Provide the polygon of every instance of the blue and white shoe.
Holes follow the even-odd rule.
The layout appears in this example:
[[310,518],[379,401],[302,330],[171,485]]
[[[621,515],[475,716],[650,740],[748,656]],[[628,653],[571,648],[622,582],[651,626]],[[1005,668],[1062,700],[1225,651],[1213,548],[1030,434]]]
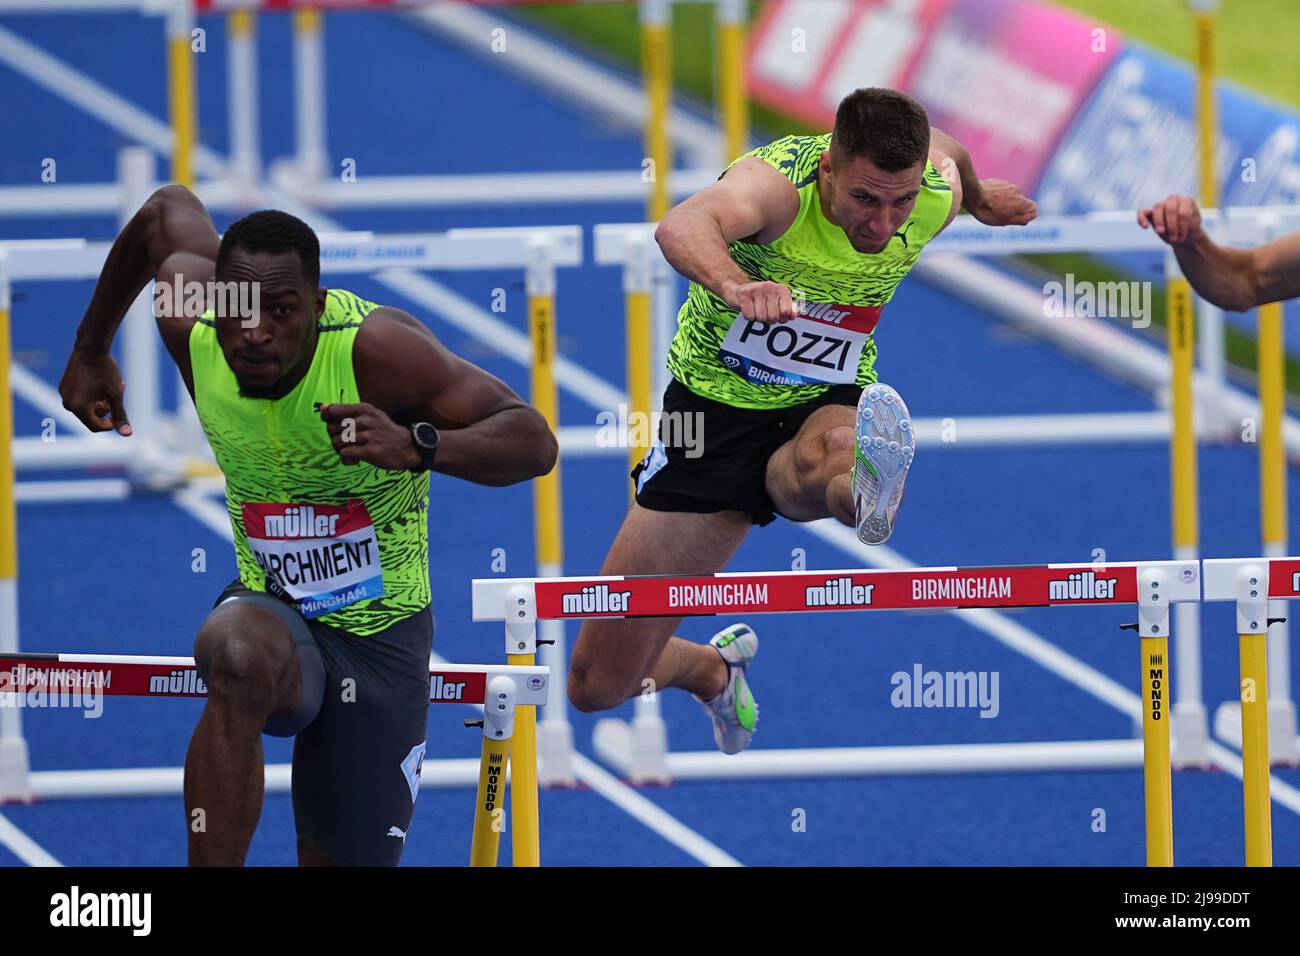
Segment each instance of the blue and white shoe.
[[693,694],[712,719],[716,745],[724,754],[737,754],[747,747],[752,739],[758,720],[758,707],[749,688],[745,672],[757,654],[758,640],[754,631],[742,622],[728,627],[713,637],[709,643],[719,652],[728,667],[727,685],[718,696],[708,702]]
[[884,543],[893,532],[907,474],[914,455],[914,435],[907,407],[896,391],[888,385],[877,383],[864,388],[857,407],[854,465],[851,478],[855,504],[857,537],[865,544],[875,545]]

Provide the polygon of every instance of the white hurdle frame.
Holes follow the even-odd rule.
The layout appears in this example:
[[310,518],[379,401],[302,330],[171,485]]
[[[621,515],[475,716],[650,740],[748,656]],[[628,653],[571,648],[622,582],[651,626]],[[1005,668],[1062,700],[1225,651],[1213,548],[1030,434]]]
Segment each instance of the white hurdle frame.
[[[929,244],[917,271],[961,296],[972,297],[956,278],[967,276],[978,286],[976,301],[1002,297],[994,310],[1073,352],[1090,349],[1154,394],[1164,408],[1156,412],[932,418],[914,421],[917,443],[927,449],[1128,442],[1168,442],[1173,424],[1168,400],[1169,360],[1137,349],[1131,337],[1090,317],[1052,317],[1045,313],[1042,296],[1013,280],[974,273],[967,258],[1057,252],[1165,252],[1168,248],[1152,231],[1139,228],[1134,210],[1075,216],[1046,216],[1025,227],[994,228],[961,216]],[[1242,417],[1258,414],[1258,401],[1233,391],[1224,378],[1224,342],[1221,311],[1197,296],[1197,318],[1207,324],[1199,342],[1201,367],[1195,378],[1195,421],[1201,438],[1234,434]],[[1198,608],[1188,605],[1177,609],[1176,643],[1179,666],[1176,683],[1175,746],[1189,763],[1203,763],[1208,731],[1202,687],[1200,623]],[[670,756],[657,699],[637,700],[632,725],[611,717],[598,722],[596,734],[613,753],[621,748],[637,757],[619,756],[615,762],[630,765],[632,780],[663,781]],[[1272,752],[1279,755],[1300,753],[1295,704],[1290,695],[1288,624],[1273,624],[1269,651]],[[1300,206],[1204,210],[1204,220],[1224,242],[1253,246],[1283,232],[1300,229]],[[656,223],[597,224],[594,229],[594,261],[623,267],[626,287],[639,274],[638,249],[652,238]],[[655,308],[657,356],[663,356],[675,328],[675,311]],[[1230,742],[1239,738],[1230,704],[1220,708],[1215,729]],[[1300,422],[1289,417],[1283,434],[1289,452],[1300,456]],[[959,422],[960,442],[945,441],[942,437],[948,421]],[[1165,254],[1166,281],[1180,275],[1175,258]],[[1014,301],[1017,315],[1007,316],[1006,300]],[[1196,559],[1196,554],[1178,554],[1180,560]],[[656,271],[663,257],[653,255]]]
[[[538,620],[656,616],[735,616],[787,612],[1078,606],[1082,604],[1133,605],[1145,637],[1151,622],[1162,622],[1167,637],[1169,606],[1201,601],[1200,561],[1191,560],[966,568],[744,572],[674,577],[594,577],[473,580],[473,621],[507,621],[511,601],[521,587],[532,591]],[[664,768],[669,779],[682,780],[986,772],[1133,769],[1143,766],[1143,740],[1137,738],[1120,740],[834,748],[756,749],[733,755],[710,752],[664,754]],[[894,594],[911,590],[915,582],[982,578],[987,581],[1002,575],[1010,582],[1010,599],[899,599]],[[600,757],[637,782],[636,739],[626,722],[606,719],[598,722],[594,743]],[[673,603],[672,591],[684,587],[761,584],[777,593],[754,600],[730,596],[707,603]],[[868,605],[877,595],[870,590],[865,602],[827,601],[815,606],[807,595],[815,588],[836,586],[847,577],[857,587],[870,584],[887,594],[876,608]],[[1071,575],[1081,575],[1083,584],[1092,588],[1107,579],[1115,580],[1110,597],[1064,598],[1052,595],[1050,582],[1067,581]],[[608,606],[581,608],[583,597]],[[1163,603],[1151,603],[1150,594],[1163,595]],[[574,601],[576,606],[564,611],[565,601]]]

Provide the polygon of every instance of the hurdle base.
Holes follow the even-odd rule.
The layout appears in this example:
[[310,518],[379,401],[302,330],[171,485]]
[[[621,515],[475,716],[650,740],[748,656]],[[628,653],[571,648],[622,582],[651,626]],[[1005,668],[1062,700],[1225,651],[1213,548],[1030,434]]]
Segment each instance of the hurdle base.
[[593,745],[598,755],[612,766],[616,767],[625,778],[638,785],[655,785],[671,783],[674,776],[665,761],[673,757],[667,751],[666,725],[659,716],[638,716],[632,723],[616,718],[608,718],[598,721],[593,736]]
[[132,448],[125,462],[127,476],[132,492],[142,494],[164,494],[178,490],[186,486],[189,480],[181,460],[167,448],[153,438]]
[[31,781],[29,755],[26,740],[21,737],[0,739],[0,802],[30,802],[34,797]]
[[577,785],[573,768],[573,727],[565,720],[543,720],[538,725],[539,786],[547,787],[560,787],[571,788]]
[[[733,756],[712,752],[668,753],[664,765],[673,781],[872,776],[1136,769],[1143,767],[1142,740],[1119,740],[837,748],[808,748],[777,750],[749,750]],[[617,731],[606,730],[606,746],[602,746],[598,723],[596,750],[622,774],[630,776],[632,768],[628,750],[607,746]],[[609,721],[623,725],[623,733],[631,733],[626,723]]]
[[[1268,744],[1270,766],[1300,766],[1300,740],[1297,736],[1296,716],[1294,703],[1288,700],[1268,702]],[[1226,701],[1215,710],[1214,729],[1215,736],[1224,743],[1240,752],[1242,744],[1240,703],[1235,701]]]
[[[1204,706],[1198,702],[1177,702],[1172,708],[1170,732],[1171,768],[1176,769],[1207,769],[1214,765],[1209,754],[1209,733],[1207,716]],[[1135,726],[1136,735],[1140,737],[1143,731],[1140,719]]]

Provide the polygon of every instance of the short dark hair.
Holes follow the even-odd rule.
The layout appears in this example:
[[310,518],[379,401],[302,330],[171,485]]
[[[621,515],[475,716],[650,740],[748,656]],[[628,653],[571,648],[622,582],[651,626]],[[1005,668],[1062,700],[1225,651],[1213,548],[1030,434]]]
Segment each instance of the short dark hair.
[[898,172],[926,161],[930,144],[930,123],[925,109],[908,95],[891,89],[870,87],[858,89],[845,97],[838,106],[830,150],[833,164],[840,169],[851,157],[865,157],[882,170],[888,172]]
[[261,210],[245,216],[233,223],[223,234],[219,248],[215,267],[217,274],[221,272],[230,254],[236,249],[252,252],[278,253],[296,251],[301,261],[304,276],[313,289],[320,283],[320,253],[319,240],[311,227],[296,217],[278,210]]

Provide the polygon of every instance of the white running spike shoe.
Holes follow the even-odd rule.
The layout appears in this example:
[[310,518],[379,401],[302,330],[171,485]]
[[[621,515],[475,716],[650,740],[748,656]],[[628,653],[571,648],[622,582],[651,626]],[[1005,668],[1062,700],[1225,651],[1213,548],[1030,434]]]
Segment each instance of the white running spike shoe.
[[914,437],[908,409],[896,391],[888,385],[877,382],[864,389],[858,403],[854,463],[851,477],[856,513],[856,529],[859,540],[870,545],[883,544],[893,532],[907,474],[914,455]]
[[754,631],[742,622],[729,626],[713,637],[710,643],[719,653],[728,667],[727,683],[722,692],[709,702],[693,694],[712,719],[716,745],[723,753],[734,754],[744,750],[750,743],[758,723],[758,707],[750,691],[745,672],[757,654],[758,640]]

